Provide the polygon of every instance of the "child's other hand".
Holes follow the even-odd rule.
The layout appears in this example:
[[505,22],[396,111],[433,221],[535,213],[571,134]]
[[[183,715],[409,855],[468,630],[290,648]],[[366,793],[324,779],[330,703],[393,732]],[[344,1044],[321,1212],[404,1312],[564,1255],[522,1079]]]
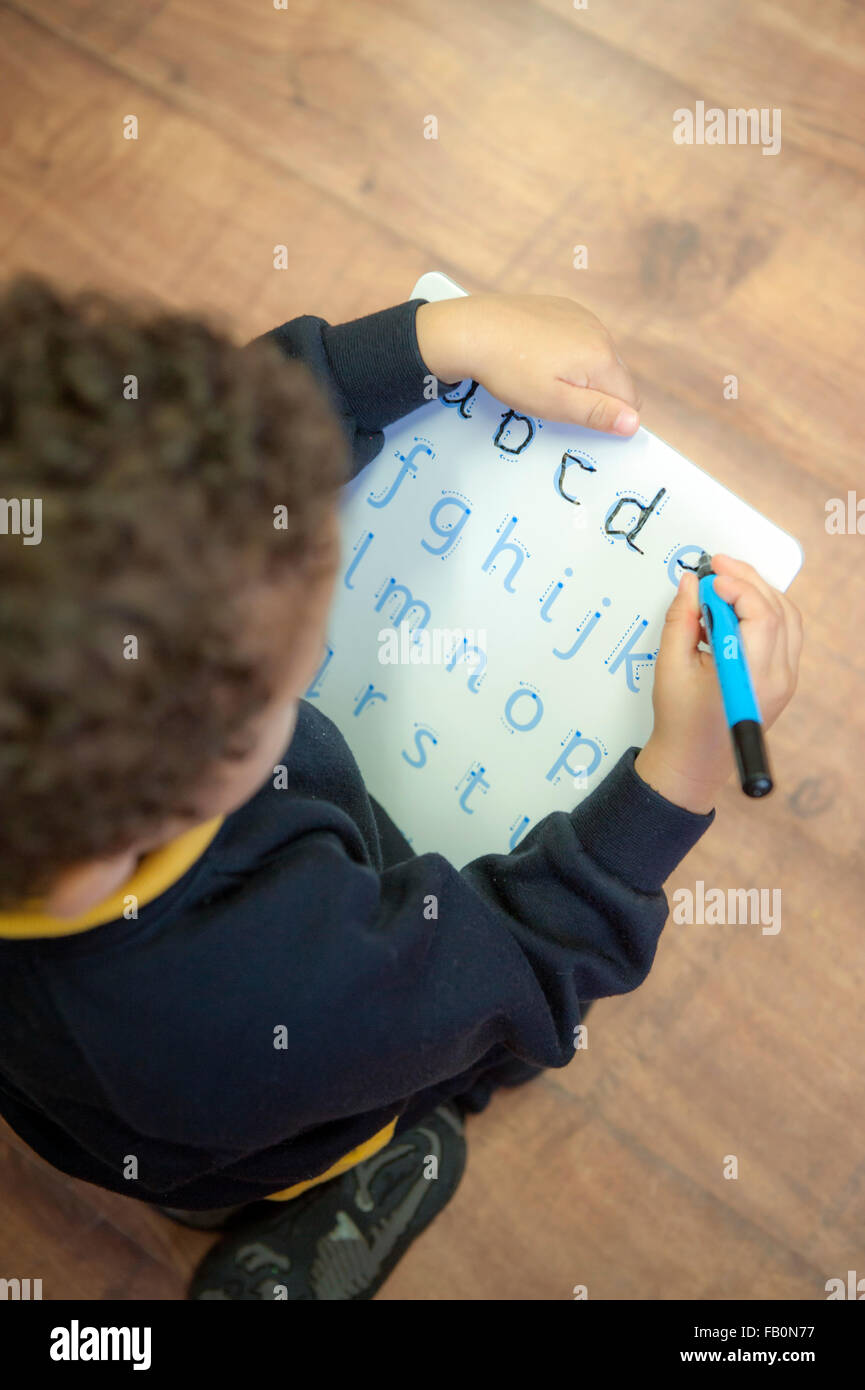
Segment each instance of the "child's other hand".
[[[705,639],[701,621],[696,574],[684,571],[680,587],[668,611],[656,665],[653,696],[654,730],[634,763],[641,778],[671,801],[697,813],[707,813],[735,765],[713,655],[698,650],[698,642]],[[750,564],[722,555],[713,555],[712,564],[716,572],[715,591],[735,608],[764,728],[771,726],[792,696],[796,686],[802,638],[802,620],[798,609],[784,594],[771,587]]]
[[446,383],[473,378],[501,402],[522,413],[630,437],[638,429],[640,404],[630,373],[618,355],[610,335],[594,314],[577,302],[565,297],[490,293],[428,303],[419,307],[415,321],[420,355],[433,374]]

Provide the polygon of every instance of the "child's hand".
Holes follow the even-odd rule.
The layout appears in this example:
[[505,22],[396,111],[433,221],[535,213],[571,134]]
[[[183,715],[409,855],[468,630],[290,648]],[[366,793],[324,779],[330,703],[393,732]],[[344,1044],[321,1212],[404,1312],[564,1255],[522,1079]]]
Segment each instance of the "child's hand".
[[[656,667],[653,695],[654,730],[634,764],[641,778],[672,802],[698,813],[710,812],[717,794],[735,766],[713,655],[698,650],[697,643],[704,638],[698,599],[698,582],[695,573],[684,572],[678,591],[668,611]],[[796,687],[802,638],[802,620],[798,609],[786,596],[770,586],[750,564],[715,554],[711,563],[717,574],[715,589],[719,596],[732,604],[739,619],[741,635],[764,727],[769,728],[789,701]]]
[[590,311],[572,299],[537,295],[480,294],[428,303],[417,308],[416,327],[419,351],[430,372],[446,383],[474,379],[500,401],[520,412],[630,437],[638,428],[640,404],[629,372],[618,355],[607,330]]

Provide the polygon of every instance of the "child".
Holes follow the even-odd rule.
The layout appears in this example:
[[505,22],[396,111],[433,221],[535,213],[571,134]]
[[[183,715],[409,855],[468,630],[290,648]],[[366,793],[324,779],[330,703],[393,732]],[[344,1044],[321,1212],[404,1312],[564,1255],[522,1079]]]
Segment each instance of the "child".
[[[707,828],[732,763],[712,659],[702,652],[694,575],[685,575],[666,621],[654,681],[655,729],[643,750],[631,749],[573,812],[552,811],[509,854],[489,853],[460,868],[435,853],[417,855],[369,793],[339,729],[303,696],[319,666],[339,558],[339,486],[380,451],[383,427],[423,403],[433,377],[443,389],[471,377],[519,411],[629,435],[639,425],[633,384],[601,324],[577,303],[553,297],[481,295],[436,304],[415,300],[341,326],[299,317],[242,350],[192,318],[137,313],[100,296],[64,297],[39,280],[18,280],[0,300],[0,654],[0,1113],[27,1143],[62,1172],[166,1209],[196,1225],[230,1224],[193,1283],[193,1297],[367,1299],[457,1186],[464,1160],[463,1114],[484,1108],[492,1091],[570,1061],[583,1002],[632,990],[647,976],[667,912],[662,883]],[[735,605],[767,726],[794,690],[802,630],[796,608],[746,564],[716,555],[717,591]],[[431,893],[439,905],[435,922],[423,913]]]

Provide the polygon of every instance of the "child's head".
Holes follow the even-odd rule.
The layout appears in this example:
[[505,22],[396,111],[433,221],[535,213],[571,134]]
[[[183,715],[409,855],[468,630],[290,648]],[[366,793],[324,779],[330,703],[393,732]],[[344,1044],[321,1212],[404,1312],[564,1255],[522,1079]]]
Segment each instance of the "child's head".
[[237,808],[262,784],[289,743],[300,697],[323,656],[324,629],[338,557],[337,496],[346,475],[346,444],[341,428],[308,371],[265,342],[242,349],[194,318],[129,309],[102,296],[64,297],[35,279],[13,283],[0,301],[0,907],[41,896],[47,911],[74,916],[121,887],[142,854],[196,824]]

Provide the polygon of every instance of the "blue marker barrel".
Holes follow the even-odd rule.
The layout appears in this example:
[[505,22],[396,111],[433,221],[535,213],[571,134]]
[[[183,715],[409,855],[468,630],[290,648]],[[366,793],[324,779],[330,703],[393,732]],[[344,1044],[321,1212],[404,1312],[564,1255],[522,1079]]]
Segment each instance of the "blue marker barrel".
[[769,793],[773,786],[763,734],[762,720],[745,653],[737,617],[733,607],[714,592],[714,573],[701,566],[702,573],[699,582],[699,601],[719,680],[726,719],[730,728],[733,747],[742,788],[748,796],[760,797]]

